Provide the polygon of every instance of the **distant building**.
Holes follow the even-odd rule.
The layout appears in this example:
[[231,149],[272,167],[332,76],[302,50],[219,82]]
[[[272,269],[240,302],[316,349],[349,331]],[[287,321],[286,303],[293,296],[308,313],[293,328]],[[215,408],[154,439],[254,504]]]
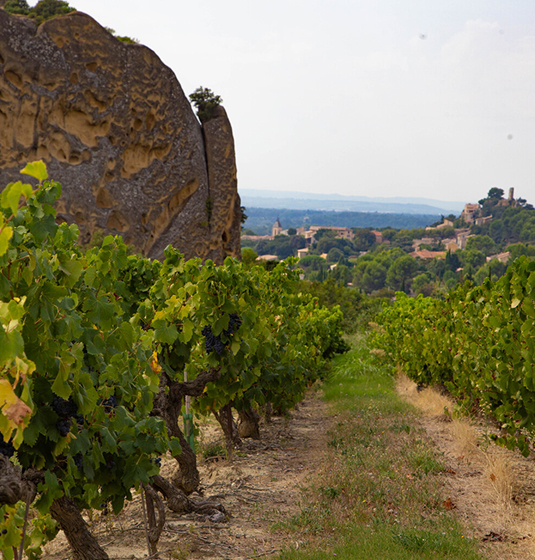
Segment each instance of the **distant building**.
[[428,231],[437,229],[441,229],[447,227],[453,227],[453,221],[452,221],[448,219],[444,218],[442,223],[437,226],[428,226],[425,228],[427,232]]
[[266,254],[268,255],[262,255],[257,257],[257,260],[262,261],[274,261],[279,260],[277,256],[278,255],[272,255]]
[[474,223],[479,226],[483,225],[485,223],[489,222],[494,218],[491,216],[484,216],[486,217],[481,217],[475,218]]
[[351,228],[344,227],[324,226],[311,226],[307,232],[305,233],[305,237],[313,237],[317,231],[322,230],[327,230],[332,231],[336,233],[336,237],[352,240],[354,239],[354,234]]
[[457,243],[453,240],[444,240],[443,243],[447,251],[455,252],[455,251],[459,249],[459,247]]
[[441,259],[445,259],[446,251],[434,251],[424,250],[414,251],[414,252],[410,254],[412,257],[426,259],[435,259],[433,258]]
[[468,224],[470,224],[474,222],[475,214],[479,211],[480,207],[479,204],[473,204],[470,203],[466,204],[464,209],[462,213],[461,214],[461,218]]
[[379,244],[383,243],[383,239],[381,231],[373,230],[370,232],[373,233],[375,236],[375,241],[378,245]]
[[437,226],[436,229],[440,229],[448,227],[453,227],[453,221],[446,219],[444,219],[442,223]]
[[489,262],[493,260],[497,260],[505,264],[507,263],[510,257],[510,253],[508,250],[507,252],[503,252],[495,255],[489,256],[485,259]]
[[301,258],[305,256],[306,256],[309,250],[308,248],[304,248],[302,249],[298,249],[297,251],[297,255],[300,259]]
[[241,238],[243,240],[251,240],[255,241],[266,240],[271,240],[273,237],[270,235],[242,235]]
[[413,242],[412,246],[414,250],[418,250],[421,244],[422,245],[431,245],[435,244],[435,239],[433,238],[427,238],[423,237],[425,238],[417,239],[413,240]]
[[283,229],[279,220],[279,218],[277,218],[276,222],[273,224],[272,229],[272,237],[276,237],[278,235],[282,234]]
[[464,250],[466,246],[467,239],[472,236],[470,233],[470,229],[460,229],[455,231],[456,235],[456,242],[458,246],[459,249]]

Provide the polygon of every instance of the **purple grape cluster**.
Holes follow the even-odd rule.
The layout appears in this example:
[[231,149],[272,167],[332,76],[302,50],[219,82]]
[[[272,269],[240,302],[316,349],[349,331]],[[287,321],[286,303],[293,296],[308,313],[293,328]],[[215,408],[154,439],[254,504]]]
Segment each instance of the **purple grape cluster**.
[[103,403],[105,412],[109,414],[110,412],[118,406],[118,401],[114,394],[107,399],[103,400],[102,405]]
[[116,465],[115,459],[117,458],[117,457],[109,453],[105,453],[104,455],[104,459],[106,462],[106,467],[110,470],[114,469]]
[[75,465],[78,469],[80,471],[82,471],[83,467],[83,457],[81,452],[79,452],[73,456],[73,458]]
[[208,355],[214,350],[220,355],[224,354],[225,347],[220,338],[220,336],[216,336],[213,334],[211,326],[207,324],[202,330],[202,334],[205,338],[205,350]]
[[241,319],[237,314],[234,313],[229,315],[229,322],[227,330],[222,331],[228,339],[229,338],[239,329],[242,324],[242,320]]
[[61,437],[66,437],[67,435],[70,431],[72,424],[72,420],[68,418],[64,418],[59,420],[56,424],[56,427]]
[[5,442],[3,437],[1,433],[0,435],[0,453],[4,455],[9,458],[14,454],[14,448],[11,442],[12,441],[6,442]]
[[[221,335],[217,336],[213,334],[211,326],[207,325],[201,330],[202,334],[205,338],[205,350],[208,355],[214,350],[218,355],[222,355],[225,351],[225,345],[221,339]],[[239,329],[242,323],[241,317],[234,313],[229,315],[229,319],[228,328],[222,331],[222,335],[228,339]]]
[[51,406],[54,411],[58,416],[65,417],[69,418],[74,416],[77,412],[77,405],[70,396],[68,400],[66,400],[58,396],[54,396]]
[[51,406],[54,411],[61,418],[56,422],[56,427],[61,437],[66,437],[70,431],[72,424],[72,417],[77,416],[77,405],[70,396],[68,400],[66,400],[58,396],[54,396]]

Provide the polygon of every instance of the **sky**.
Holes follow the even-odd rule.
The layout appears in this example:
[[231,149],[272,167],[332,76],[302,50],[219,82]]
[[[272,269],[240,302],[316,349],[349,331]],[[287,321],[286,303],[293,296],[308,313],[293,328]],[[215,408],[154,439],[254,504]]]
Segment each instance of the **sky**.
[[202,85],[221,96],[233,127],[236,148],[239,188],[381,197],[422,197],[473,203],[484,197],[491,187],[514,188],[516,195],[535,203],[535,2],[531,0],[224,0],[70,0],[70,4],[120,34],[136,38],[154,51],[174,71],[186,95]]

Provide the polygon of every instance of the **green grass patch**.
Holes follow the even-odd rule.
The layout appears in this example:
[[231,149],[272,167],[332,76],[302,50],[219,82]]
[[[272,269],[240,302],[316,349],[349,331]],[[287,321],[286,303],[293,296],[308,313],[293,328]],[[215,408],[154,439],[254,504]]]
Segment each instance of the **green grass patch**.
[[452,512],[445,510],[443,503],[446,497],[441,495],[441,473],[445,470],[442,457],[429,442],[425,433],[416,422],[417,412],[397,395],[392,378],[368,349],[365,335],[359,334],[352,338],[352,351],[333,360],[330,374],[324,385],[325,398],[330,402],[336,419],[329,433],[327,458],[323,469],[314,483],[303,489],[299,513],[292,518],[278,523],[276,528],[297,533],[308,544],[298,550],[290,549],[281,553],[280,558],[285,560],[337,558],[342,559],[445,559],[482,560],[475,541],[468,537]]

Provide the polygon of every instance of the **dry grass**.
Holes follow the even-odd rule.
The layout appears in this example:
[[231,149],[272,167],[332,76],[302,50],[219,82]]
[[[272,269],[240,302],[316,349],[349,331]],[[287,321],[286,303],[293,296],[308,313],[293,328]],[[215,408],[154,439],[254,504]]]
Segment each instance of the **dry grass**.
[[512,500],[514,488],[514,475],[510,460],[502,454],[486,452],[484,455],[487,461],[486,467],[483,471],[484,478],[491,483],[489,485],[495,494],[498,503],[500,503],[505,511],[510,512],[513,502]]
[[467,419],[462,418],[460,419],[454,419],[452,422],[451,427],[455,449],[459,456],[463,456],[472,461],[481,457],[482,452],[479,446],[479,442],[480,438],[479,434],[475,428]]
[[403,374],[397,378],[397,392],[423,412],[422,424],[449,462],[451,474],[445,484],[459,513],[474,529],[474,535],[498,535],[499,540],[491,542],[486,540],[484,544],[486,554],[500,560],[535,559],[535,542],[532,536],[535,519],[535,508],[531,503],[521,507],[513,500],[514,496],[521,496],[526,489],[529,495],[534,483],[531,475],[520,477],[521,473],[533,472],[533,463],[519,454],[492,444],[488,445],[484,437],[489,428],[476,424],[465,418],[454,419],[445,423],[444,410],[454,411],[453,402],[436,390],[428,389],[418,392],[416,385]]
[[453,405],[452,401],[442,394],[436,389],[431,387],[418,391],[416,384],[412,381],[402,372],[398,372],[396,383],[398,394],[404,397],[419,408],[425,415],[444,417],[447,411],[451,410]]

